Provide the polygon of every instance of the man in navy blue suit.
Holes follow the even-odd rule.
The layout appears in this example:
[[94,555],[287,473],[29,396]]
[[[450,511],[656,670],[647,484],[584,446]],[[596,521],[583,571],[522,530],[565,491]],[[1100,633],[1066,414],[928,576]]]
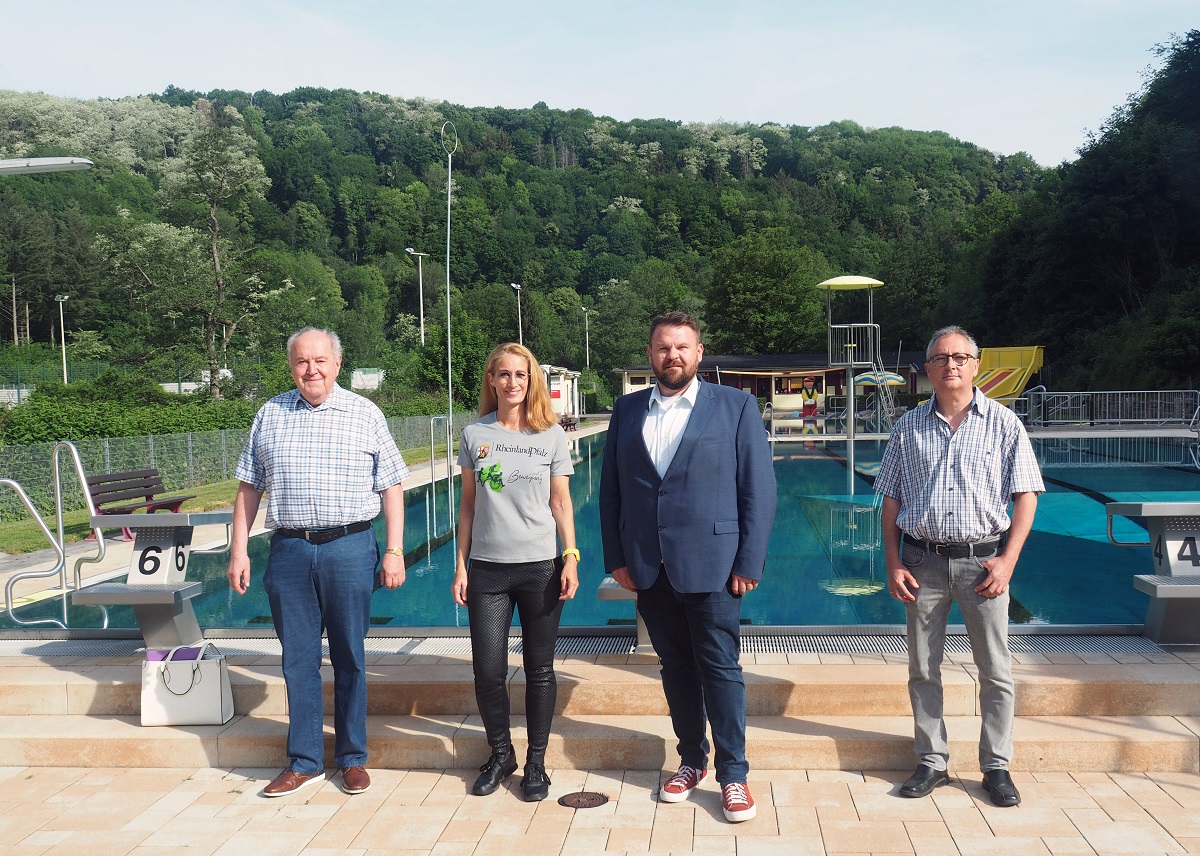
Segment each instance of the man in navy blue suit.
[[652,319],[648,354],[657,382],[652,388],[620,397],[614,408],[607,437],[600,492],[600,507],[605,567],[622,587],[637,593],[637,607],[660,659],[662,680],[681,759],[680,768],[659,789],[662,802],[685,801],[708,774],[707,720],[712,726],[717,781],[722,787],[724,816],[732,823],[752,819],[757,810],[747,785],[748,764],[745,757],[746,692],[739,659],[741,599],[761,582],[777,499],[771,451],[755,398],[737,389],[703,382],[696,375],[704,350],[697,321],[685,313],[671,312]]

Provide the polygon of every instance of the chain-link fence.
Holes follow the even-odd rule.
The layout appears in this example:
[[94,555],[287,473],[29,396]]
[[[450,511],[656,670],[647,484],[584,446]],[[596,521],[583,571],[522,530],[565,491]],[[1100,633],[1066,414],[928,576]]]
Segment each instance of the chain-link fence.
[[[86,474],[93,474],[157,468],[168,492],[180,492],[196,486],[231,479],[249,430],[239,429],[77,441],[76,445]],[[0,447],[0,477],[12,479],[19,483],[42,514],[53,515],[55,506],[53,464],[54,442]],[[431,416],[388,418],[389,429],[401,449],[429,449]],[[65,511],[85,508],[86,504],[68,454],[60,459]],[[0,493],[0,522],[23,518],[27,513],[15,492],[3,489]],[[472,412],[455,413],[452,438],[457,439],[463,427],[476,417]],[[434,430],[434,442],[440,446],[445,440],[444,416]]]

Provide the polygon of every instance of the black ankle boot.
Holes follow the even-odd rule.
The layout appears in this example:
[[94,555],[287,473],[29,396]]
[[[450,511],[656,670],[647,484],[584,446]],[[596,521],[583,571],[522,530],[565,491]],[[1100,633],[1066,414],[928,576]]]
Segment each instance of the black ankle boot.
[[472,788],[472,794],[479,796],[485,796],[495,792],[503,781],[514,773],[518,766],[513,749],[511,745],[504,749],[494,749],[488,761],[480,768],[481,774],[476,780]]
[[542,763],[526,763],[524,770],[524,775],[521,786],[525,801],[539,801],[547,798],[551,782]]

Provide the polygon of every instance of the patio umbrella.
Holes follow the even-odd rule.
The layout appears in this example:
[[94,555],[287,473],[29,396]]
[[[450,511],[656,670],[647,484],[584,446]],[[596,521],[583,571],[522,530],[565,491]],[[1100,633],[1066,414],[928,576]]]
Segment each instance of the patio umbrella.
[[890,386],[900,386],[907,385],[907,380],[897,373],[888,371],[872,371],[857,375],[854,382],[856,386],[881,386],[885,385]]

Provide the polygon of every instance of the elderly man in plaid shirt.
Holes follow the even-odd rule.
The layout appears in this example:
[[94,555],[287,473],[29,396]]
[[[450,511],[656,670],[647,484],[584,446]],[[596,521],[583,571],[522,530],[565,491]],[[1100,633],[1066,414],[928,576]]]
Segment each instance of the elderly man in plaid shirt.
[[1007,635],[1010,579],[1034,518],[1038,496],[1045,488],[1025,428],[1011,411],[988,398],[972,384],[979,371],[979,350],[973,338],[960,326],[936,330],[927,347],[926,368],[935,392],[931,400],[906,413],[893,428],[874,487],[883,497],[882,521],[889,590],[906,608],[909,657],[909,691],[914,714],[915,747],[920,766],[899,790],[902,797],[923,797],[949,781],[947,739],[940,668],[944,653],[947,621],[952,601],[959,604],[979,673],[982,720],[979,755],[984,788],[997,806],[1016,806],[1021,798],[1008,772],[1013,742],[1014,689]]
[[323,780],[322,630],[327,632],[334,677],[335,758],[346,794],[363,793],[371,784],[367,771],[365,646],[375,569],[381,558],[371,522],[384,510],[387,548],[382,557],[382,585],[393,589],[405,582],[402,481],[409,474],[380,410],[368,400],[336,385],[343,356],[337,334],[307,327],[288,340],[288,361],[297,389],[272,398],[256,416],[234,475],[241,483],[235,502],[228,580],[233,591],[244,594],[250,583],[248,536],[264,492],[268,495],[266,526],[273,530],[268,563],[263,579],[282,652],[289,713],[288,768],[264,789],[264,796],[279,797]]

